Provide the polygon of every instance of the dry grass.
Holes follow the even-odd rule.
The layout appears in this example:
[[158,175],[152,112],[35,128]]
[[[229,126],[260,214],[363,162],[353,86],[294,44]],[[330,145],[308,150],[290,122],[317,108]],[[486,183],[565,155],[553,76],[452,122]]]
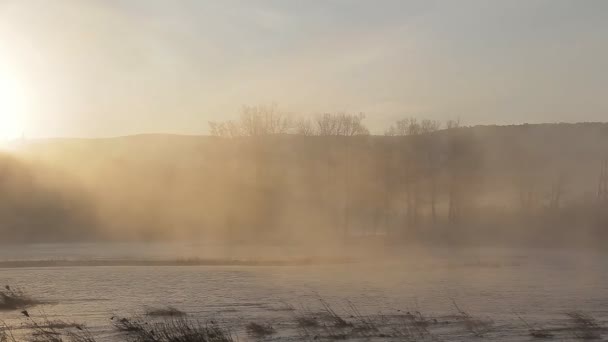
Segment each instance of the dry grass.
[[188,315],[184,312],[176,308],[171,306],[166,306],[168,307],[156,308],[146,308],[145,313],[146,316],[157,317],[183,317]]
[[490,320],[484,320],[475,318],[460,308],[457,304],[455,300],[452,300],[454,306],[458,312],[459,316],[463,323],[466,330],[472,334],[477,337],[484,337],[484,335],[491,331],[494,323]]
[[529,333],[531,337],[536,338],[549,339],[554,337],[554,336],[550,331],[543,329],[529,329]]
[[26,308],[41,303],[35,300],[28,296],[20,289],[16,289],[7,285],[2,289],[0,289],[0,310],[17,310]]
[[602,337],[601,333],[603,329],[597,320],[589,314],[578,311],[566,313],[573,325],[572,329],[576,339],[592,340],[601,339]]
[[324,316],[328,318],[333,324],[334,327],[339,328],[343,328],[352,327],[352,323],[351,323],[347,321],[338,314],[336,312],[323,298],[319,299],[321,304],[323,308],[323,312]]
[[17,342],[12,332],[12,329],[6,325],[7,324],[2,323],[2,327],[0,327],[0,342]]
[[519,315],[516,316],[526,325],[526,326],[531,337],[536,338],[548,339],[554,337],[553,333],[552,333],[548,330],[541,327],[535,327],[528,323],[524,318]]
[[307,340],[349,340],[353,339],[376,340],[388,339],[417,341],[422,340],[436,339],[428,329],[431,325],[438,324],[437,320],[428,318],[418,311],[412,313],[392,315],[374,314],[370,315],[364,314],[351,301],[346,301],[344,312],[338,313],[327,301],[320,299],[322,310],[316,315],[307,310],[302,313],[294,313],[295,321],[300,332],[300,338]]
[[[300,340],[366,340],[437,341],[465,331],[483,340],[490,338],[486,334],[495,328],[492,321],[476,319],[452,301],[458,313],[452,316],[426,316],[420,311],[397,311],[387,314],[372,314],[362,313],[352,302],[348,301],[336,311],[326,300],[320,299],[320,312],[290,307],[293,316],[292,325],[299,334]],[[186,318],[184,313],[171,306],[154,309],[147,308],[144,315],[124,318],[112,317],[112,324],[117,331],[116,340],[134,342],[232,342],[233,338],[229,331],[213,322],[204,324]],[[50,320],[43,313],[34,317],[24,308],[21,324],[16,329],[25,329],[15,338],[10,327],[0,324],[0,342],[15,342],[24,340],[30,342],[95,342],[96,338],[85,326],[60,320]],[[568,321],[562,328],[554,327],[549,331],[536,324],[530,324],[523,318],[516,314],[528,331],[530,338],[537,339],[545,339],[570,337],[581,340],[601,340],[604,327],[590,314],[576,311],[567,313]],[[278,333],[275,326],[252,322],[240,328],[252,338],[268,338]],[[21,338],[22,332],[28,334],[26,339]]]
[[267,325],[259,324],[254,322],[250,322],[246,327],[246,330],[249,335],[260,338],[272,335],[276,333],[276,331],[271,325]]
[[112,317],[111,320],[113,325],[115,329],[121,332],[131,333],[132,332],[138,332],[144,330],[146,330],[149,323],[137,317],[133,318],[119,317]]
[[113,318],[114,327],[118,330],[126,334],[126,337],[135,342],[232,342],[233,340],[231,335],[228,331],[223,329],[216,324],[202,324],[197,321],[190,320],[183,318],[177,318],[165,319],[161,321],[152,321],[141,318]]
[[85,327],[83,327],[83,328],[76,331],[68,331],[67,335],[70,342],[96,342],[96,340],[92,333]]
[[295,320],[299,327],[304,328],[312,328],[319,327],[319,323],[317,318],[315,316],[311,315],[300,315],[295,318]]
[[13,333],[13,328],[3,323],[0,329],[0,342],[15,342],[19,341],[38,342],[95,342],[95,339],[89,330],[83,325],[74,323],[70,323],[59,320],[49,320],[46,315],[42,314],[40,319],[33,318],[28,312],[24,310],[23,315],[25,321],[21,326],[29,330],[30,336],[17,339]]
[[347,303],[349,311],[349,316],[356,321],[351,323],[353,328],[351,332],[353,334],[357,334],[362,336],[369,337],[374,336],[378,334],[380,330],[379,328],[371,317],[362,315],[359,310],[352,302],[348,301]]

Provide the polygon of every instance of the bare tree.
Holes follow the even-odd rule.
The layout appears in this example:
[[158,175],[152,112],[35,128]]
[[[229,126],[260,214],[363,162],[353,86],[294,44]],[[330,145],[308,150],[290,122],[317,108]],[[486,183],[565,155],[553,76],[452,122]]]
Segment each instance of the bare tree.
[[241,113],[240,119],[236,122],[231,120],[220,122],[210,121],[209,126],[211,135],[221,137],[231,137],[246,136],[255,137],[282,134],[286,134],[293,125],[291,117],[278,109],[276,105],[260,105],[256,106],[244,106]]
[[312,136],[317,135],[317,131],[315,128],[311,119],[307,117],[303,117],[296,120],[294,125],[295,129],[295,133],[298,135],[307,136]]
[[422,137],[421,146],[421,150],[425,157],[424,172],[428,180],[429,186],[431,217],[433,225],[437,223],[437,208],[439,179],[442,167],[441,152],[439,143],[436,137],[427,135],[440,129],[440,126],[436,121],[428,125],[423,125],[425,133]]
[[264,106],[266,105],[260,105],[256,106],[245,106],[242,111],[240,121],[241,129],[246,136],[265,136],[279,134],[286,134],[292,126],[292,121],[289,116],[278,109],[276,105]]
[[402,136],[415,135],[426,134],[431,133],[437,131],[441,128],[441,122],[434,120],[425,119],[419,122],[417,118],[406,118],[397,121],[388,128],[385,132],[385,136]]
[[[343,230],[345,238],[348,234],[349,229],[350,203],[351,184],[350,175],[351,144],[352,139],[348,138],[356,136],[369,135],[369,131],[363,122],[366,116],[362,113],[357,114],[337,113],[326,113],[317,117],[315,121],[317,134],[324,137],[327,142],[326,155],[327,177],[327,188],[326,197],[330,198],[330,193],[329,189],[335,181],[330,175],[331,171],[333,149],[332,146],[341,141],[342,143],[342,158],[344,177],[344,209]],[[339,139],[340,136],[347,139]]]
[[337,135],[338,128],[338,121],[333,114],[326,113],[326,114],[321,115],[316,118],[317,131],[320,136],[333,136]]
[[393,124],[385,131],[385,135],[390,136],[408,136],[412,137],[407,152],[404,156],[402,169],[406,195],[407,215],[410,227],[419,225],[419,211],[421,203],[422,189],[424,183],[428,184],[432,219],[434,223],[436,219],[437,185],[440,167],[439,163],[440,159],[440,153],[436,138],[429,135],[437,131],[441,128],[441,122],[426,119],[421,121],[411,117],[399,120]]
[[343,113],[333,114],[327,113],[317,117],[316,122],[318,135],[323,136],[346,136],[369,135],[369,131],[363,123],[365,116],[363,113],[355,114],[349,114]]
[[369,135],[369,131],[366,126],[362,123],[365,118],[365,114],[361,113],[354,115],[341,113],[338,117],[340,123],[339,128],[340,126],[339,135],[348,136]]
[[231,120],[224,122],[214,122],[210,121],[209,124],[210,129],[210,133],[212,136],[221,137],[232,138],[242,136],[241,126],[237,123]]
[[420,126],[420,132],[421,134],[425,134],[432,133],[439,130],[441,128],[441,124],[439,121],[426,119],[421,121]]
[[533,213],[535,208],[537,208],[538,204],[538,192],[537,185],[538,181],[534,175],[527,173],[522,172],[518,177],[517,181],[518,193],[519,193],[520,209],[524,216],[528,216]]
[[[243,141],[243,150],[248,157],[240,156],[238,163],[249,163],[251,172],[241,174],[241,179],[244,175],[251,174],[251,181],[243,183],[245,187],[240,191],[241,197],[248,199],[243,206],[249,209],[249,214],[254,226],[259,227],[269,227],[268,218],[272,216],[269,212],[273,202],[278,203],[277,193],[269,190],[278,188],[276,184],[280,177],[276,169],[271,164],[271,150],[267,137],[274,135],[287,134],[292,127],[292,121],[290,116],[281,110],[275,105],[259,105],[257,106],[244,106],[238,121],[209,122],[211,135],[221,137],[248,137],[247,141]],[[235,142],[234,155],[239,153],[238,145],[242,142]]]
[[417,135],[421,133],[421,126],[416,118],[405,118],[400,120],[399,120],[393,124],[385,131],[385,135],[390,136],[398,136]]
[[447,130],[456,129],[461,127],[461,123],[460,118],[454,119],[456,120],[451,119],[447,121],[445,126]]

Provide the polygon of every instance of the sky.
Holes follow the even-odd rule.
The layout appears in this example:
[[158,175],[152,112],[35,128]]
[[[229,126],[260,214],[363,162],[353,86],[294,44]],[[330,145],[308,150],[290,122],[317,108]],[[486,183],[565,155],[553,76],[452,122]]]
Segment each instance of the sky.
[[382,133],[392,122],[407,116],[440,120],[459,118],[467,125],[556,122],[607,121],[608,111],[608,0],[520,0],[398,1],[328,0],[323,1],[255,0],[0,0],[0,130],[22,131],[27,137],[95,137],[150,133],[207,134],[209,121],[237,118],[243,105],[273,104],[295,115],[313,115],[325,112],[363,112],[373,133]]

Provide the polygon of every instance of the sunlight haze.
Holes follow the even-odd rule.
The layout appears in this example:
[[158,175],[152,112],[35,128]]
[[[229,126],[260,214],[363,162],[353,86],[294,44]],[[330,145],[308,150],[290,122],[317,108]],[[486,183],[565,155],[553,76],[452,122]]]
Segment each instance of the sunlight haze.
[[[459,117],[467,124],[604,121],[608,107],[603,93],[608,82],[608,48],[605,40],[608,29],[608,2],[596,0],[468,1],[168,1],[156,0],[78,1],[0,0],[0,82],[3,137],[26,135],[30,137],[95,137],[157,132],[189,134],[208,134],[207,121],[236,118],[242,106],[275,103],[288,112],[310,115],[331,111],[365,112],[372,133],[382,133],[391,122],[405,115],[441,120]],[[14,113],[13,79],[19,79],[22,96],[27,100],[27,110]],[[24,116],[19,119],[6,118],[7,114]]]

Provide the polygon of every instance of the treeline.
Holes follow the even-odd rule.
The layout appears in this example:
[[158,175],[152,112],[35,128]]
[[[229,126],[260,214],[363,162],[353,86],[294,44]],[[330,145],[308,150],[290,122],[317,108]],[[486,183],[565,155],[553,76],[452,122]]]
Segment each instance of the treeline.
[[[370,135],[362,114],[325,114],[310,118],[292,118],[273,107],[245,107],[240,120],[210,123],[211,133],[231,148],[223,153],[225,166],[221,170],[234,170],[224,178],[226,192],[236,194],[226,214],[227,222],[240,217],[242,221],[228,225],[238,227],[251,226],[256,231],[272,229],[294,198],[299,198],[303,201],[295,206],[297,214],[287,216],[296,219],[281,221],[280,227],[288,227],[303,222],[304,231],[322,228],[346,236],[378,235],[417,238],[426,237],[441,239],[447,237],[468,239],[489,238],[493,235],[528,238],[532,235],[541,240],[570,234],[599,236],[605,234],[606,218],[606,158],[608,154],[607,135],[597,141],[600,150],[583,169],[593,169],[602,163],[599,181],[577,183],[577,159],[553,158],[552,154],[560,151],[560,146],[524,146],[517,141],[501,141],[499,146],[487,146],[479,128],[462,127],[457,119],[444,122],[406,118],[393,123],[382,137]],[[239,211],[252,205],[247,215]],[[589,195],[596,185],[599,189],[595,195]],[[520,129],[525,132],[529,125],[522,125]],[[563,145],[577,143],[564,140]]]
[[[233,159],[239,161],[244,170],[251,170],[254,174],[250,190],[263,197],[252,200],[255,204],[269,201],[269,194],[278,192],[271,189],[283,182],[277,174],[280,168],[293,175],[301,174],[295,168],[307,171],[298,181],[309,189],[315,189],[315,193],[306,196],[323,195],[311,202],[322,203],[326,210],[325,218],[334,229],[342,229],[345,236],[350,234],[351,217],[364,211],[371,221],[366,224],[376,233],[382,230],[386,233],[394,231],[397,227],[389,229],[390,221],[399,221],[403,229],[415,227],[421,223],[423,212],[430,211],[431,222],[437,223],[440,194],[446,193],[447,207],[447,221],[454,224],[458,221],[469,199],[470,179],[478,174],[482,156],[480,151],[476,151],[474,142],[467,135],[457,131],[460,126],[459,121],[449,121],[443,126],[439,121],[408,118],[398,121],[386,130],[386,139],[370,139],[369,130],[364,123],[364,114],[328,113],[312,118],[302,118],[294,119],[272,107],[245,107],[239,121],[211,122],[210,128],[212,136],[242,140],[232,142],[236,145],[244,141],[248,146],[247,150],[239,149],[233,150]],[[271,136],[292,134],[296,137],[306,137],[304,145],[290,152],[300,154],[301,162],[290,161],[288,156],[271,156],[276,145],[284,142]],[[229,182],[241,189],[240,174]],[[450,134],[440,137],[436,133],[444,127]],[[250,221],[255,225],[268,226],[268,222],[259,222],[254,218]],[[358,217],[352,220],[362,220]]]
[[[210,123],[211,137],[155,135],[92,140],[31,141],[18,152],[22,160],[34,160],[70,179],[69,186],[52,186],[53,192],[46,192],[48,181],[36,187],[36,191],[57,199],[41,202],[27,200],[32,192],[21,192],[22,203],[42,203],[27,209],[27,215],[6,209],[3,217],[19,218],[22,226],[31,220],[48,224],[33,225],[28,237],[35,238],[37,228],[54,238],[141,239],[191,238],[255,241],[347,241],[369,237],[385,238],[389,241],[404,241],[504,243],[571,243],[576,239],[598,242],[607,238],[608,208],[608,125],[599,123],[464,127],[456,119],[444,123],[407,117],[389,126],[383,136],[371,135],[362,114],[334,113],[302,118],[291,116],[272,106],[245,107],[238,120]],[[1,174],[5,184],[18,184]]]

